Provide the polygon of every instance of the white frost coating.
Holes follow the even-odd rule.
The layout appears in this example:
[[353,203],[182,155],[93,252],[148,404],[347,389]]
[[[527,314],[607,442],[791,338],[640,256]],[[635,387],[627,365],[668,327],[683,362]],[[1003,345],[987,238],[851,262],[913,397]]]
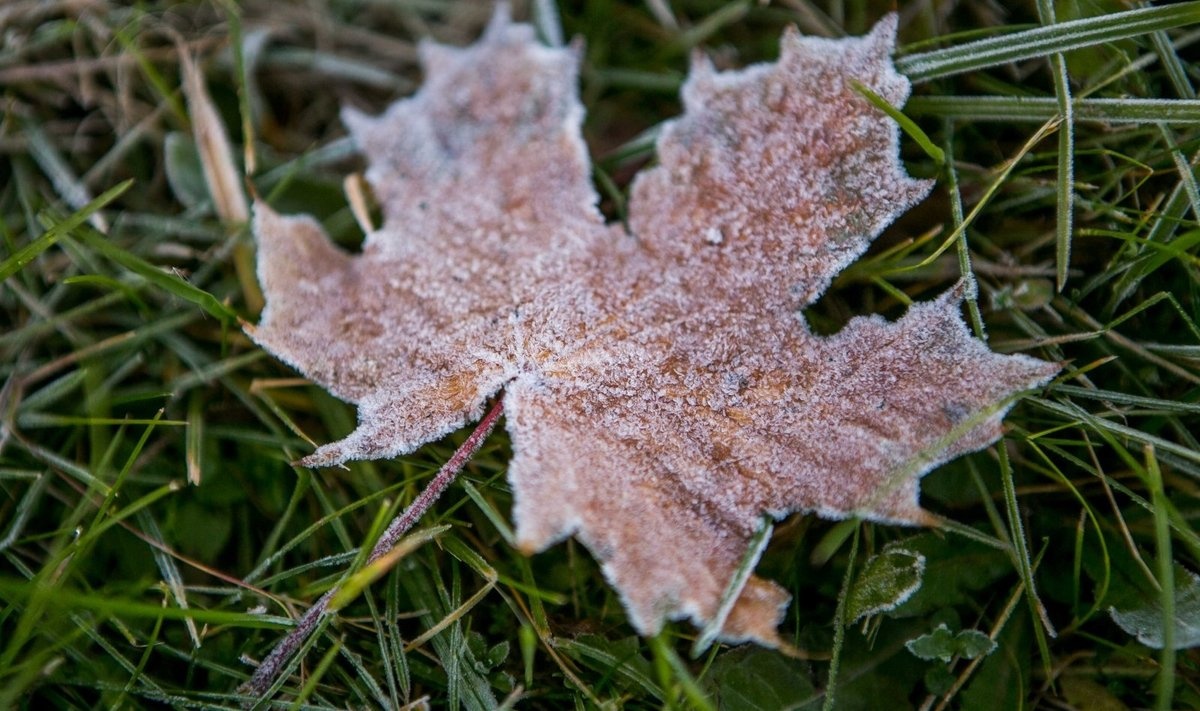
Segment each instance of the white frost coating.
[[[333,248],[315,222],[256,207],[259,273],[269,305],[252,337],[317,382],[360,407],[360,427],[349,438],[322,447],[304,461],[312,466],[399,455],[479,417],[485,401],[502,389],[514,454],[510,469],[518,546],[532,553],[574,534],[597,556],[639,631],[652,634],[668,618],[710,623],[765,511],[776,518],[798,510],[919,525],[930,520],[918,504],[918,478],[937,464],[995,441],[1013,393],[1046,382],[1059,367],[1026,357],[997,355],[972,338],[959,314],[960,287],[892,322],[863,316],[829,339],[814,337],[798,314],[890,221],[929,192],[930,183],[909,179],[898,159],[898,129],[852,88],[854,79],[896,104],[908,97],[909,84],[890,64],[896,17],[885,18],[868,37],[833,41],[785,35],[780,61],[720,74],[700,59],[684,89],[685,113],[661,132],[658,166],[637,177],[630,202],[631,235],[601,222],[580,127],[583,111],[574,90],[580,51],[539,46],[531,29],[498,16],[479,43],[463,50],[424,44],[425,88],[372,119],[349,109],[343,118],[370,162],[369,175],[386,219],[355,258]],[[788,594],[777,585],[751,575],[722,626],[722,639],[774,644]]]
[[921,553],[890,545],[869,560],[856,580],[848,598],[847,616],[852,624],[865,617],[895,610],[909,600],[921,586],[927,560]]

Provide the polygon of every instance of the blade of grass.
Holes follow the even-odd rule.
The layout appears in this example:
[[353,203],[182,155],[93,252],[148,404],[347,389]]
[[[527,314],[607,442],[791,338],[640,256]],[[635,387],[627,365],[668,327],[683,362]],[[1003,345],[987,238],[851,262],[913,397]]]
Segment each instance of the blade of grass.
[[[1066,283],[1070,259],[1074,210],[1074,122],[1073,103],[1065,59],[1061,53],[1054,53],[1050,57],[1060,124],[1058,136],[1057,167],[1056,233],[1056,287],[1061,293]],[[1037,0],[1037,9],[1039,17],[1044,26],[1053,26],[1056,22],[1054,6],[1051,0]]]
[[48,228],[61,227],[63,233],[70,231],[72,236],[84,245],[130,271],[142,277],[158,288],[172,295],[194,304],[210,315],[223,321],[231,322],[238,318],[235,312],[211,294],[191,284],[174,274],[167,272],[137,256],[115,245],[104,236],[79,225],[72,227],[62,227],[68,223],[46,215],[44,221],[49,223]]
[[339,654],[345,648],[342,640],[337,640],[324,654],[309,676],[288,708],[293,711],[304,708],[307,701],[312,696],[321,680],[328,671]]
[[[90,191],[86,185],[78,178],[57,149],[51,143],[39,126],[32,122],[23,122],[23,130],[29,141],[30,154],[54,186],[56,191],[69,208],[79,210],[93,201]],[[108,222],[101,212],[93,211],[88,215],[88,221],[100,232],[108,232]]]
[[[660,678],[665,690],[670,686],[672,681],[678,684],[687,702],[688,708],[697,709],[701,711],[717,711],[706,695],[702,690],[683,661],[666,640],[666,631],[647,639],[653,655]],[[671,696],[668,694],[668,705],[671,706]]]
[[[618,677],[636,687],[638,691],[662,703],[666,703],[668,690],[644,672],[640,666],[629,663],[629,659],[612,653],[609,649],[599,647],[590,643],[587,639],[573,639],[564,637],[554,639],[552,649],[560,650],[566,655],[589,667],[594,668],[604,673],[605,677]],[[602,705],[599,699],[593,693],[589,700],[598,706]]]
[[1153,446],[1148,444],[1143,447],[1147,485],[1153,507],[1159,603],[1162,614],[1162,648],[1160,654],[1159,672],[1155,681],[1155,711],[1168,711],[1173,708],[1173,696],[1176,666],[1175,631],[1176,624],[1175,601],[1176,591],[1169,519],[1167,513],[1169,506],[1163,486],[1162,476]]
[[1053,667],[1053,659],[1046,636],[1056,637],[1057,633],[1035,588],[1033,566],[1028,549],[1025,530],[1021,517],[1013,477],[1011,465],[1004,446],[995,447],[999,457],[1006,509],[1013,562],[1020,576],[1032,617],[1041,623],[1032,625],[1046,675],[1051,675]]
[[[915,116],[940,116],[966,122],[1021,122],[1042,123],[1062,114],[1058,97],[921,95],[913,97],[906,103],[905,112]],[[1075,98],[1069,103],[1076,123],[1091,122],[1107,124],[1166,124],[1188,126],[1200,124],[1200,101],[1192,100],[1147,98]]]
[[1085,518],[1090,522],[1095,533],[1103,564],[1103,576],[1096,586],[1091,607],[1083,614],[1078,616],[1062,633],[1066,635],[1101,611],[1111,583],[1111,562],[1103,527],[1098,515],[1087,499],[1060,469],[1037,442],[1030,440],[1029,445],[1044,461],[1048,471],[1066,487],[1080,504],[1082,513],[1076,541],[1074,576],[1077,594],[1081,584],[1082,551],[1084,540],[1082,523]]
[[844,650],[847,608],[851,585],[855,575],[855,566],[859,543],[861,524],[854,528],[846,569],[839,592],[833,623],[834,631],[829,668],[822,707],[823,711],[832,711],[836,706],[836,688],[842,655]]
[[706,41],[711,36],[727,26],[740,20],[750,10],[750,2],[746,0],[735,0],[737,1],[719,5],[718,9],[687,29],[675,36],[664,51],[670,52],[677,51],[689,51]]
[[47,485],[52,477],[44,472],[34,477],[30,485],[10,515],[9,523],[3,537],[0,541],[0,552],[6,551],[17,541],[45,492]]
[[1025,142],[1015,155],[1005,161],[997,174],[971,211],[934,252],[914,265],[898,267],[893,271],[898,272],[918,269],[930,265],[952,245],[957,244],[961,235],[980,215],[996,193],[1006,182],[1020,161],[1042,140],[1059,127],[1057,120],[1052,120],[1041,127]]
[[[187,113],[179,97],[155,66],[150,56],[139,47],[136,40],[143,35],[140,25],[145,21],[145,16],[139,7],[133,14],[128,23],[114,28],[114,36],[128,55],[132,55],[137,65],[151,86],[157,93],[178,121],[185,126],[188,122]],[[179,50],[172,50],[172,55]]]
[[900,126],[904,133],[914,140],[925,153],[941,167],[946,160],[944,151],[936,145],[921,128],[901,111],[868,87],[857,80],[852,80],[851,84],[855,90],[861,94],[874,106],[885,113]]
[[463,489],[504,540],[507,545],[515,548],[517,544],[515,535],[504,516],[496,509],[470,481],[463,480],[462,485]]
[[99,595],[89,592],[82,592],[61,587],[43,587],[35,593],[28,581],[0,577],[0,593],[6,598],[19,601],[26,600],[36,594],[41,596],[56,609],[66,610],[81,609],[118,617],[126,617],[150,619],[193,620],[200,623],[216,626],[230,625],[248,628],[281,629],[289,627],[292,623],[288,619],[276,616],[193,608],[187,609],[164,607],[157,603],[147,603],[109,595]]
[[958,178],[958,172],[954,159],[954,127],[951,121],[942,121],[945,132],[944,171],[946,178],[954,229],[958,236],[956,247],[960,275],[965,285],[964,298],[975,337],[986,342],[987,334],[978,303],[979,292],[977,280],[972,266],[964,215],[962,196]]
[[1152,32],[1171,29],[1200,22],[1200,2],[1192,1],[1169,6],[1137,9],[1048,25],[1029,30],[1006,34],[948,48],[898,57],[895,63],[898,70],[917,83],[994,66],[1116,41]]
[[[165,545],[163,535],[155,520],[148,511],[142,510],[137,512],[137,521],[146,536],[160,543],[160,546],[151,546],[151,551],[168,591],[180,609],[189,610],[189,605],[183,578],[173,558],[166,554],[163,549]],[[184,621],[194,648],[198,650],[202,645],[200,635],[193,619],[186,617]]]
[[43,234],[0,263],[0,281],[7,279],[64,236],[77,229],[95,213],[115,200],[130,188],[135,183],[132,179],[123,182],[105,192],[97,198],[62,220],[46,227]]
[[365,588],[382,577],[403,558],[421,546],[451,529],[449,525],[441,525],[418,531],[402,538],[385,554],[375,559],[339,584],[337,592],[330,601],[328,607],[330,612],[337,612],[359,596]]

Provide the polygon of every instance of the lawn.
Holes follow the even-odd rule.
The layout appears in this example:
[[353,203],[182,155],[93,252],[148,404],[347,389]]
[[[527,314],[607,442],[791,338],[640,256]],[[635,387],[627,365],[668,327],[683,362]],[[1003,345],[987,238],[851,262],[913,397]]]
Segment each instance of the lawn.
[[[1200,194],[1194,169],[1200,153],[1199,1],[1151,7],[1107,0],[900,2],[896,66],[914,85],[902,112],[901,154],[910,175],[937,181],[930,196],[900,218],[803,313],[814,332],[832,335],[861,313],[895,318],[966,279],[965,322],[995,350],[1063,364],[1057,379],[1017,399],[998,444],[940,466],[921,481],[921,502],[944,523],[925,529],[797,514],[776,522],[754,570],[793,596],[780,632],[789,650],[719,644],[692,653],[700,630],[683,621],[641,638],[591,554],[573,538],[529,557],[515,546],[507,469],[512,453],[502,420],[392,554],[366,566],[374,542],[471,435],[472,426],[401,457],[309,470],[295,461],[354,430],[357,412],[264,351],[244,333],[264,308],[247,205],[254,195],[282,214],[311,213],[343,248],[357,251],[366,224],[381,219],[338,111],[349,106],[373,115],[420,87],[419,41],[465,46],[480,37],[493,6],[474,0],[195,1],[7,0],[0,13],[0,708],[581,708],[820,709],[895,708],[1200,709]],[[533,21],[544,41],[581,41],[580,97],[600,208],[611,222],[625,220],[633,175],[655,162],[654,137],[682,109],[678,94],[696,52],[723,70],[776,59],[785,27],[828,38],[864,34],[896,4],[890,1],[534,0],[513,3],[514,18]],[[324,593],[337,589],[336,607],[262,688],[246,685],[257,667]]]

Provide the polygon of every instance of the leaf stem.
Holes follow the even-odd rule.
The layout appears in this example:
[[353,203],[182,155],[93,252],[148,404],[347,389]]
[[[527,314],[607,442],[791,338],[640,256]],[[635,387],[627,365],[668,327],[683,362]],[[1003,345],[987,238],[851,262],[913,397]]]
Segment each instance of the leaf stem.
[[[472,456],[477,452],[493,429],[503,411],[503,399],[501,394],[473,431],[441,468],[433,479],[402,513],[394,519],[377,541],[367,560],[368,564],[377,560],[392,550],[404,534],[416,524],[449,486]],[[297,622],[295,627],[271,652],[258,667],[252,676],[240,689],[242,693],[254,696],[259,700],[270,690],[290,659],[325,618],[336,613],[329,610],[329,603],[341,588],[340,584],[323,594]]]

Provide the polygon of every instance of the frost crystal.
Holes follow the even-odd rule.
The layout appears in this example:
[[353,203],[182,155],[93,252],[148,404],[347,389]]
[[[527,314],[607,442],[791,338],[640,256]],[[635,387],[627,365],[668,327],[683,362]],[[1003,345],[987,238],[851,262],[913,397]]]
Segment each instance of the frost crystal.
[[[370,162],[369,177],[387,218],[355,257],[336,249],[311,218],[279,216],[260,203],[255,210],[260,276],[269,303],[253,336],[258,343],[358,408],[361,425],[347,439],[321,447],[303,462],[311,467],[400,455],[480,417],[485,401],[503,389],[514,455],[509,472],[519,545],[532,553],[574,534],[599,558],[639,632],[653,634],[667,617],[710,624],[764,512],[779,517],[795,510],[919,525],[932,520],[917,504],[919,477],[937,464],[993,442],[1013,393],[1046,382],[1059,367],[1024,356],[999,356],[971,337],[959,314],[960,289],[913,307],[897,323],[863,316],[829,339],[812,335],[800,314],[888,223],[926,195],[931,185],[908,177],[898,160],[898,129],[851,86],[857,80],[893,104],[903,104],[910,87],[890,62],[897,19],[889,15],[866,37],[835,41],[785,34],[780,61],[725,73],[698,62],[683,90],[685,113],[661,133],[658,166],[641,174],[632,188],[628,233],[601,219],[579,128],[583,112],[575,91],[579,50],[540,46],[531,28],[498,15],[478,44],[464,49],[424,44],[425,86],[375,119],[348,110],[343,117]],[[776,628],[789,597],[777,584],[751,576],[721,626],[721,638],[779,644]]]

